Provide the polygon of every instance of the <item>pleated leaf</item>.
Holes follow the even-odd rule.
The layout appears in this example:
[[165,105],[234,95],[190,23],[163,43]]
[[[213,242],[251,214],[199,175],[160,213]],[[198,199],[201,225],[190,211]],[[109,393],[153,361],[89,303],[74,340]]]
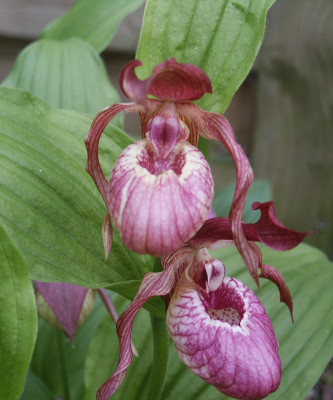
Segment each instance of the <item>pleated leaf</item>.
[[77,38],[72,38],[64,41],[50,40],[40,40],[30,45],[21,52],[17,59],[11,72],[2,84],[7,87],[24,89],[34,94],[52,106],[57,108],[78,110],[94,115],[103,108],[118,101],[118,94],[110,83],[102,60],[96,51],[86,42]]
[[266,13],[275,0],[177,0],[163,1],[148,0],[146,7],[141,35],[137,53],[137,58],[143,62],[143,66],[140,70],[140,77],[147,77],[155,65],[173,56],[179,62],[195,64],[204,70],[211,79],[213,88],[213,95],[206,95],[198,104],[205,109],[220,113],[224,112],[234,94],[250,70],[263,39]]
[[[104,254],[101,227],[106,212],[106,208],[91,178],[85,171],[86,155],[84,140],[92,121],[91,117],[71,111],[53,109],[29,93],[16,89],[0,88],[0,219],[10,233],[22,252],[27,264],[32,278],[39,281],[64,281],[90,287],[112,286],[115,291],[119,283],[119,291],[132,294],[130,289],[133,280],[139,281],[147,270],[151,269],[151,257],[135,255],[124,247],[117,233],[115,232],[111,255],[107,264],[104,260]],[[131,143],[131,139],[115,127],[107,129],[103,138],[100,155],[106,176],[110,174],[114,163],[124,147]]]
[[28,367],[32,354],[37,332],[37,315],[34,294],[31,282],[26,265],[17,247],[12,240],[3,227],[0,224],[0,338],[0,399],[15,400],[19,398],[23,388]]
[[138,8],[143,4],[144,0],[77,0],[71,10],[53,22],[44,29],[41,36],[43,38],[61,40],[74,37],[78,37],[89,43],[99,52],[105,49],[111,40],[119,25],[123,18]]
[[[306,245],[301,245],[289,252],[278,252],[262,247],[264,261],[278,268],[283,275],[293,295],[295,324],[292,324],[289,312],[286,306],[279,302],[278,289],[270,282],[261,278],[262,295],[258,294],[272,320],[276,334],[280,344],[280,353],[283,369],[281,387],[266,399],[303,400],[308,392],[314,385],[333,354],[333,317],[332,313],[333,293],[330,286],[333,279],[333,265],[321,251]],[[139,354],[139,358],[135,358],[121,387],[112,398],[116,399],[139,400],[144,399],[152,361],[152,338],[149,317],[147,311],[140,311],[134,323],[132,338]],[[114,347],[117,341],[115,328],[108,319],[103,319],[90,345],[86,362],[85,379],[87,390],[85,400],[93,400],[98,387],[106,380],[115,369],[118,357],[118,349]],[[180,361],[171,342],[167,375],[161,400],[181,399],[186,400],[212,400],[228,398],[196,376]],[[226,266],[228,275],[234,276],[246,283],[251,289],[257,291],[254,283],[246,270],[238,253],[232,247],[213,252],[214,256],[222,259]]]

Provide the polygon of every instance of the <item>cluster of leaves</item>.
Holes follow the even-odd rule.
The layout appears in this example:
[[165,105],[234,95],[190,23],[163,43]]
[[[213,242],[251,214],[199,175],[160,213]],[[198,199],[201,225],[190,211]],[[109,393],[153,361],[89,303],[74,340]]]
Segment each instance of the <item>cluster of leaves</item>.
[[[85,170],[86,155],[83,141],[95,113],[107,105],[118,101],[118,95],[109,82],[99,53],[106,47],[123,17],[140,6],[144,0],[78,0],[71,11],[44,29],[39,40],[29,46],[19,55],[12,71],[0,88],[0,275],[0,398],[30,400],[34,399],[47,400],[60,396],[66,400],[93,399],[97,389],[114,369],[117,358],[117,340],[115,330],[101,303],[97,300],[93,313],[78,331],[75,350],[65,338],[42,321],[38,322],[31,280],[69,282],[92,288],[106,287],[129,299],[134,297],[144,273],[153,269],[152,257],[136,255],[125,248],[116,233],[109,262],[105,262],[100,230],[105,210],[96,188]],[[148,0],[137,55],[144,65],[140,69],[141,77],[146,77],[158,62],[174,56],[180,62],[193,63],[204,69],[212,80],[214,94],[200,99],[200,106],[210,111],[223,112],[251,67],[262,40],[267,10],[275,0],[242,1],[232,0],[172,0],[161,2]],[[269,398],[301,400],[316,380],[333,353],[333,328],[330,305],[333,299],[329,284],[333,276],[332,264],[316,249],[301,244],[297,249],[281,254],[263,248],[264,261],[279,268],[289,285],[295,301],[295,326],[291,324],[287,310],[278,304],[277,292],[269,282],[264,283],[262,299],[272,319],[280,345],[284,373],[281,388]],[[140,355],[129,371],[127,381],[115,395],[115,399],[145,399],[146,384],[151,368],[151,334],[147,320],[147,312],[143,311],[134,326],[134,341]],[[227,398],[188,371],[172,349],[169,359],[167,376],[162,395],[162,399],[181,398],[185,400]],[[122,130],[120,122],[107,128],[102,144],[101,157],[104,171],[110,174],[113,163],[131,140]],[[228,249],[216,254],[225,262],[229,274],[237,277],[250,286],[249,278],[236,251]],[[155,299],[147,304],[149,311],[158,317],[165,318],[165,312],[162,301]],[[215,199],[215,208],[221,216],[226,212],[228,188]],[[115,301],[119,312],[125,307],[127,300],[117,295]],[[255,191],[255,200],[268,200],[257,195],[261,189]]]

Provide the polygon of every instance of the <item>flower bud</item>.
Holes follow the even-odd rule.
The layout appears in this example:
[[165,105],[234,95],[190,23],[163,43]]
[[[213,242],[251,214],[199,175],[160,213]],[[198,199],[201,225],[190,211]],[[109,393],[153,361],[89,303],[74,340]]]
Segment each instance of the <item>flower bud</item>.
[[63,331],[70,339],[73,344],[77,328],[81,325],[90,314],[93,308],[94,302],[94,290],[81,287],[73,284],[57,282],[50,283],[44,282],[35,282],[35,293],[37,308],[39,315],[55,329]]

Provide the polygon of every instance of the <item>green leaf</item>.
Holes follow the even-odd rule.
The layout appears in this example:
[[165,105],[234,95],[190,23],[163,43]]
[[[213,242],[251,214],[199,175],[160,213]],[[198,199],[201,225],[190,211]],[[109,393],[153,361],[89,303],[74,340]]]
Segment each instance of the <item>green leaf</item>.
[[[102,287],[112,284],[113,290],[117,290],[117,283],[141,279],[144,273],[152,268],[152,258],[148,256],[140,256],[127,250],[122,243],[118,233],[115,233],[112,250],[109,261],[105,263],[101,232],[102,222],[106,212],[106,208],[92,180],[85,170],[86,156],[84,140],[92,121],[91,117],[71,111],[53,109],[29,93],[19,90],[0,88],[0,218],[20,248],[27,263],[32,278],[41,281],[64,281],[90,287]],[[125,146],[133,141],[115,126],[105,130],[102,141],[100,154],[104,171],[108,177],[114,164]]]
[[42,38],[62,40],[74,37],[78,37],[89,43],[99,52],[105,49],[109,43],[123,18],[138,8],[143,4],[144,0],[96,0],[92,2],[91,0],[77,0],[71,10],[53,22],[44,29],[41,36]]
[[250,70],[261,44],[264,32],[266,13],[275,0],[174,0],[159,2],[152,0],[148,0],[146,7],[141,35],[137,53],[137,58],[143,62],[143,66],[138,71],[141,77],[147,77],[155,65],[173,56],[179,62],[191,63],[200,67],[207,73],[211,80],[213,88],[213,95],[207,95],[198,103],[201,107],[212,112],[223,113],[228,105],[232,97]]
[[[226,248],[211,252],[216,257],[220,257],[226,265],[228,275],[234,276],[241,280],[257,293],[272,320],[280,346],[280,354],[282,362],[282,380],[280,388],[266,399],[302,400],[318,379],[333,354],[333,313],[332,309],[333,295],[331,284],[333,277],[333,265],[321,251],[306,245],[300,245],[296,248],[286,252],[277,252],[261,246],[264,262],[277,267],[284,277],[293,295],[295,324],[292,324],[289,312],[286,306],[279,302],[278,289],[268,280],[261,279],[262,295],[259,294],[238,253],[234,248]],[[114,396],[114,399],[139,400],[144,399],[152,361],[152,338],[148,312],[141,310],[134,323],[132,339],[139,353],[139,358],[134,358],[124,382]],[[98,387],[113,373],[118,360],[118,350],[115,345],[117,341],[115,328],[106,317],[98,328],[89,348],[86,364],[85,375],[87,390],[85,400],[93,400]],[[181,399],[186,400],[204,400],[229,399],[195,375],[180,361],[171,343],[167,375],[161,400]],[[117,308],[126,306],[118,298]]]
[[[53,399],[56,395],[64,398],[64,384],[68,387],[71,400],[82,400],[85,392],[84,381],[84,364],[89,344],[101,320],[106,315],[106,310],[99,297],[96,296],[94,310],[90,315],[78,329],[75,338],[75,345],[73,346],[67,337],[60,331],[54,330],[45,320],[40,319],[38,335],[34,353],[31,364],[31,371],[53,394]],[[34,400],[40,398],[35,396]]]
[[27,373],[27,378],[23,394],[20,398],[20,400],[54,400],[54,396],[52,392],[42,380],[36,375],[30,371]]
[[94,115],[103,108],[119,100],[117,92],[110,83],[102,60],[98,54],[89,44],[78,38],[72,38],[64,41],[48,40],[41,40],[33,43],[23,50],[18,57],[11,72],[2,84],[7,87],[24,89],[34,94],[52,106],[58,108],[71,109],[88,113]]
[[[247,194],[244,207],[242,221],[249,223],[254,223],[259,219],[261,214],[259,210],[252,210],[252,204],[257,201],[264,202],[272,200],[272,189],[269,181],[259,179],[254,181],[249,190]],[[228,217],[232,202],[235,190],[235,183],[232,183],[225,185],[219,190],[215,194],[213,201],[213,208],[217,216],[224,217]]]
[[0,399],[15,400],[19,398],[23,388],[28,367],[32,354],[37,332],[37,316],[34,293],[28,271],[23,259],[18,249],[1,224],[0,227],[0,303],[1,307],[0,320]]

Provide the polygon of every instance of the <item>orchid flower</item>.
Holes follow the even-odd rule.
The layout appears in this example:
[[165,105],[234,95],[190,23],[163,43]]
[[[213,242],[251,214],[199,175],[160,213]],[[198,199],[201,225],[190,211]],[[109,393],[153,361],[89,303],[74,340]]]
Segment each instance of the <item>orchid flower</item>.
[[[219,140],[229,152],[235,164],[237,177],[236,189],[229,217],[234,241],[253,274],[257,267],[251,256],[253,251],[246,241],[241,224],[242,211],[246,193],[253,180],[253,173],[246,156],[236,141],[230,123],[221,115],[205,111],[192,102],[213,91],[208,76],[198,67],[188,64],[179,63],[172,58],[155,67],[150,77],[140,81],[135,74],[135,68],[142,64],[139,60],[130,61],[123,69],[120,80],[121,89],[133,102],[125,104],[115,104],[104,109],[95,118],[86,139],[88,158],[86,169],[92,177],[104,200],[108,211],[102,226],[103,238],[106,258],[110,252],[112,241],[111,215],[115,226],[120,232],[123,243],[130,249],[138,253],[147,253],[160,257],[175,251],[198,231],[204,222],[209,212],[213,195],[213,181],[209,166],[204,157],[197,148],[199,133],[203,138]],[[99,140],[106,126],[113,117],[121,111],[138,112],[141,118],[142,140],[127,147],[116,162],[109,181],[105,177],[101,168],[98,155]]]
[[[98,390],[97,400],[106,400],[115,392],[123,380],[132,358],[131,333],[134,318],[145,302],[153,296],[163,296],[167,305],[167,324],[179,356],[192,371],[224,393],[240,399],[261,399],[278,388],[281,375],[281,364],[278,353],[278,344],[270,321],[263,306],[254,293],[236,279],[225,277],[225,269],[222,261],[212,259],[207,249],[232,244],[237,248],[252,277],[259,287],[259,277],[267,278],[276,284],[280,292],[280,300],[286,303],[292,316],[292,297],[280,273],[271,266],[263,264],[261,252],[255,241],[260,242],[277,250],[286,250],[297,245],[307,235],[287,229],[276,218],[272,203],[255,203],[252,208],[261,210],[261,217],[256,224],[244,224],[241,219],[246,194],[253,180],[253,173],[247,158],[235,139],[231,126],[223,116],[205,111],[192,102],[213,90],[206,74],[196,66],[178,63],[172,58],[155,67],[150,77],[139,81],[134,69],[142,64],[138,60],[128,63],[122,71],[120,82],[122,90],[133,102],[126,104],[115,104],[101,111],[94,120],[86,139],[88,158],[86,169],[91,175],[107,206],[107,214],[103,222],[102,229],[106,258],[112,246],[112,232],[111,217],[125,245],[138,253],[148,253],[162,258],[163,271],[146,273],[138,292],[131,304],[120,317],[117,323],[117,331],[120,343],[119,363],[115,372]],[[217,139],[223,144],[233,159],[236,170],[236,188],[228,218],[213,217],[210,212],[213,193],[213,182],[208,164],[197,148],[199,134],[206,139]],[[99,140],[108,122],[120,111],[138,112],[141,118],[142,140],[127,147],[116,162],[109,181],[105,178],[99,162],[98,152]]]
[[280,383],[281,373],[281,363],[278,353],[278,343],[275,336],[272,324],[257,296],[241,282],[234,278],[225,277],[225,266],[220,260],[211,258],[206,249],[197,251],[191,265],[186,269],[176,287],[167,311],[167,323],[170,334],[181,360],[196,374],[225,394],[232,397],[244,399],[262,399],[277,389]]
[[[146,301],[153,296],[163,296],[167,303],[167,322],[169,331],[180,357],[192,371],[224,393],[232,397],[251,400],[264,398],[279,387],[281,375],[281,365],[278,353],[278,344],[270,321],[263,306],[253,292],[235,278],[226,278],[224,265],[220,260],[212,259],[208,253],[207,248],[213,249],[226,245],[234,245],[232,226],[228,219],[216,217],[206,221],[196,235],[175,252],[162,259],[163,272],[146,273],[137,294],[131,304],[118,319],[117,328],[120,345],[119,363],[115,372],[100,388],[97,395],[97,400],[106,400],[117,390],[124,378],[132,359],[132,354],[130,338],[133,321],[137,313]],[[261,210],[261,218],[254,224],[241,223],[246,240],[259,259],[261,273],[260,277],[267,278],[276,284],[280,292],[280,300],[286,303],[292,316],[292,297],[280,273],[271,266],[262,264],[260,251],[254,241],[260,242],[276,250],[288,250],[300,243],[306,235],[287,228],[280,223],[275,215],[272,202],[262,204],[256,202],[252,208]]]

